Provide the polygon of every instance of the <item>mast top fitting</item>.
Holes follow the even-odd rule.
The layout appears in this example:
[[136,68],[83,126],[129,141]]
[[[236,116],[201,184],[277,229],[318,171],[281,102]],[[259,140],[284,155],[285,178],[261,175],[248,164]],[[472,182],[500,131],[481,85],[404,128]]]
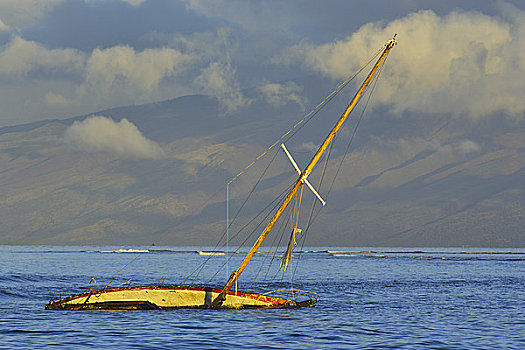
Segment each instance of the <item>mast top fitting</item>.
[[390,41],[387,42],[385,46],[392,48],[393,47],[396,45],[397,45],[396,36],[397,38],[397,33],[395,33],[393,37]]

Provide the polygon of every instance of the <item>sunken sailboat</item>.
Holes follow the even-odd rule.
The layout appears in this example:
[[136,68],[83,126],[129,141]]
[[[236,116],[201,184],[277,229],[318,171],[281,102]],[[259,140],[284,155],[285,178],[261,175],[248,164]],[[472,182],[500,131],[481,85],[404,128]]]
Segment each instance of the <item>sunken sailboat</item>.
[[[86,292],[76,295],[65,297],[53,297],[45,307],[50,310],[119,310],[142,309],[207,309],[301,307],[309,307],[314,305],[317,300],[317,294],[294,290],[268,292],[263,294],[243,292],[239,292],[233,287],[246,267],[259,249],[279,218],[292,201],[302,194],[303,185],[307,186],[324,205],[324,201],[307,179],[328,147],[386,59],[390,50],[396,45],[395,35],[378,53],[379,57],[368,75],[339,119],[304,170],[300,170],[298,166],[284,145],[281,146],[299,175],[295,183],[282,202],[237,269],[233,271],[222,288],[215,288],[179,285],[175,286],[166,286],[162,284],[151,286],[135,286],[107,287],[99,289],[90,286]],[[296,222],[292,226],[288,247],[280,262],[283,273],[291,258],[297,234],[301,232]]]

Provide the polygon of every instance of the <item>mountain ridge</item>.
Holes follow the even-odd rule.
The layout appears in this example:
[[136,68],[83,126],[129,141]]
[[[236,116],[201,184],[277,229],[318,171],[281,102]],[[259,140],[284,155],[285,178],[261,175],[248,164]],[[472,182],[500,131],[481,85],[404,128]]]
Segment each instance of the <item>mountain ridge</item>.
[[[256,88],[248,92],[251,104],[231,115],[224,116],[216,99],[202,95],[192,95],[145,105],[119,107],[62,120],[51,120],[0,128],[1,244],[80,244],[145,245],[155,241],[249,163],[280,135],[276,130],[285,130],[298,119],[301,106],[292,102],[278,106],[270,105]],[[498,122],[472,123],[444,115],[428,119],[414,115],[398,117],[379,107],[366,114],[373,114],[360,125],[351,153],[347,157],[344,150],[356,121],[351,121],[333,148],[332,163],[328,165],[327,174],[334,174],[341,159],[345,158],[341,173],[328,197],[328,205],[311,228],[306,241],[308,245],[371,246],[444,246],[525,247],[523,214],[525,210],[525,128],[522,122],[513,122],[497,116]],[[88,152],[74,148],[64,140],[64,134],[73,123],[85,120],[93,115],[98,115],[118,121],[125,117],[147,138],[160,145],[164,153],[160,159],[143,159],[106,152]],[[200,245],[204,242],[215,243],[209,232],[220,233],[224,226],[224,198],[215,197],[193,218],[185,222],[160,244],[173,245]],[[334,106],[322,111],[328,115],[314,120],[299,132],[303,138],[286,141],[299,164],[306,164],[315,145],[339,115]],[[276,165],[270,170],[262,188],[257,189],[255,202],[260,204],[283,189],[276,184],[278,179],[294,179],[296,175],[285,157],[276,156]],[[251,174],[232,187],[232,206],[239,205],[250,190],[256,175]],[[314,97],[319,89],[306,79],[303,86],[305,95]],[[311,182],[317,183],[320,174],[313,174]],[[321,189],[322,195],[327,192],[326,181]],[[345,105],[342,96],[336,107]],[[265,169],[259,164],[252,171]]]

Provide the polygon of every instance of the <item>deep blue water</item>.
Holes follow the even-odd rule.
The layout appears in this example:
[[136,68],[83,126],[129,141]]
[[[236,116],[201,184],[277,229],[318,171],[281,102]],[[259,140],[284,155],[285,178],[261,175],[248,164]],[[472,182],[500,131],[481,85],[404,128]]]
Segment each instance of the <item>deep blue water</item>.
[[[67,295],[83,291],[93,276],[99,285],[136,256],[132,253],[100,252],[115,250],[120,247],[0,246],[0,348],[158,349],[179,348],[204,349],[246,348],[259,349],[317,349],[321,348],[394,349],[525,349],[525,249],[506,249],[502,250],[457,248],[415,249],[385,248],[313,248],[301,255],[299,268],[294,281],[294,287],[319,293],[321,299],[315,308],[223,311],[204,310],[160,311],[45,311],[44,306],[53,294],[63,292]],[[196,248],[154,247],[155,251],[143,254],[121,273],[118,283],[133,277],[133,285],[154,284],[163,276],[168,284],[177,284],[206,257],[198,254]],[[252,277],[248,271],[241,277],[240,286]],[[215,276],[219,283],[226,276]],[[218,261],[225,257],[211,257]]]

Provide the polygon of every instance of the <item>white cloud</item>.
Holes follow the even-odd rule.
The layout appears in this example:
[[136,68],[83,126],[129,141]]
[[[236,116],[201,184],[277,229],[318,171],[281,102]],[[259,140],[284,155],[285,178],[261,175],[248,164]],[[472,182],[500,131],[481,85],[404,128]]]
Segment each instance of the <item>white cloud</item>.
[[195,56],[185,54],[170,48],[161,48],[147,49],[138,52],[128,46],[116,46],[106,49],[94,49],[89,56],[76,49],[49,49],[33,41],[27,41],[20,37],[14,37],[0,52],[0,74],[10,77],[23,78],[32,74],[45,74],[49,76],[62,76],[66,73],[84,77],[83,90],[90,90],[103,94],[110,92],[117,88],[130,88],[135,92],[147,94],[152,92],[165,79],[187,70],[195,64]]
[[[233,0],[185,0],[187,9],[214,18],[220,18],[235,24],[241,25],[244,29],[253,30],[284,30],[288,29],[290,17],[288,11],[276,11],[271,2],[257,1]],[[281,10],[287,6],[286,2],[279,2],[277,6]]]
[[7,27],[6,23],[5,25],[1,19],[0,20],[0,32],[3,31],[9,31],[10,29],[8,25]]
[[104,94],[112,91],[117,88],[130,88],[144,94],[150,93],[156,88],[162,80],[185,70],[191,66],[193,58],[192,56],[183,54],[176,50],[169,48],[146,49],[139,52],[128,46],[116,46],[106,49],[95,49],[87,61],[85,81],[85,88]]
[[146,1],[147,0],[122,0],[122,1],[130,4],[134,6],[138,6],[142,4],[142,3]]
[[125,119],[121,119],[118,123],[109,118],[102,116],[92,116],[80,122],[76,121],[65,131],[65,139],[67,143],[83,151],[90,152],[104,152],[113,153],[124,156],[143,158],[151,158],[156,159],[162,157],[163,151],[161,147],[155,142],[145,138],[134,124]]
[[249,105],[253,101],[242,94],[235,67],[231,64],[231,56],[237,53],[237,48],[236,41],[232,39],[233,30],[228,27],[222,27],[213,32],[206,32],[194,33],[190,35],[175,35],[171,37],[170,45],[181,48],[184,52],[191,54],[193,58],[192,62],[197,66],[208,64],[206,67],[200,69],[200,74],[193,79],[193,87],[197,89],[200,93],[210,94],[216,97],[223,112],[226,113],[233,113]]
[[456,151],[463,155],[479,152],[481,150],[481,146],[476,142],[471,140],[460,140],[455,147]]
[[252,101],[244,96],[240,90],[240,86],[235,76],[235,70],[230,63],[212,62],[208,67],[201,70],[201,74],[194,81],[195,85],[203,89],[204,92],[216,96],[220,106],[223,108],[226,113],[233,113],[244,107],[248,106]]
[[[145,103],[184,94],[200,92],[215,95],[225,113],[234,112],[252,102],[241,94],[234,67],[229,63],[230,44],[228,38],[230,28],[221,28],[216,32],[184,38],[180,35],[174,35],[168,46],[138,50],[128,46],[115,46],[103,49],[97,48],[87,53],[74,49],[50,49],[36,42],[27,40],[15,35],[7,44],[0,48],[0,78],[9,84],[29,84],[33,86],[38,82],[48,82],[50,86],[57,82],[69,82],[69,87],[60,91],[46,88],[41,91],[39,96],[32,96],[31,103],[35,108],[37,103],[42,103],[44,108],[69,106],[69,111],[74,109],[77,114],[79,106],[83,106],[83,113],[120,104]],[[204,36],[210,45],[199,42]],[[24,105],[23,109],[27,111],[29,107]]]
[[373,23],[365,25],[348,38],[328,44],[319,45],[303,42],[289,51],[286,59],[303,61],[306,65],[328,76],[339,79],[345,77],[367,60],[370,54],[376,51],[380,45],[390,39],[397,32],[399,45],[391,52],[373,100],[391,106],[398,113],[413,111],[426,113],[443,112],[459,115],[465,114],[477,118],[501,111],[515,117],[522,117],[525,110],[525,52],[522,35],[525,30],[525,15],[516,8],[512,18],[506,21],[498,17],[490,17],[477,12],[454,12],[442,18],[431,11],[421,11],[396,20],[384,25]]
[[11,27],[22,28],[29,26],[35,23],[54,7],[65,0],[0,0],[0,20]]
[[[117,0],[123,2],[124,2],[137,7],[139,6],[147,0]],[[116,0],[83,0],[87,3],[99,3],[115,1]]]
[[197,73],[196,67],[202,66],[202,60],[197,53],[186,54],[168,47],[150,48],[138,51],[128,46],[116,46],[105,49],[96,49],[87,53],[74,49],[50,49],[36,42],[26,40],[18,36],[13,36],[9,42],[0,48],[0,86],[12,91],[16,86],[21,93],[13,99],[4,93],[0,103],[8,106],[1,117],[16,120],[20,118],[27,120],[57,117],[57,112],[64,116],[90,112],[94,110],[135,103],[146,103],[194,92],[195,88],[192,84],[193,78]]
[[63,96],[52,92],[48,92],[44,97],[44,101],[47,105],[52,106],[66,106],[71,104],[72,102]]
[[445,139],[440,141],[436,139],[429,140],[418,137],[413,137],[393,139],[383,139],[372,135],[371,139],[372,143],[376,149],[382,152],[395,154],[398,156],[408,159],[416,155],[417,153],[429,151],[434,152],[443,156],[452,156],[461,157],[472,153],[476,153],[481,150],[481,146],[475,141],[467,139]]
[[378,149],[384,152],[392,152],[398,154],[409,154],[411,157],[415,154],[429,150],[436,151],[440,149],[441,145],[439,141],[435,140],[426,140],[420,137],[412,137],[392,139],[390,138],[384,138],[372,135],[370,138],[370,144],[374,145],[374,148]]
[[39,44],[33,41],[27,41],[19,37],[14,37],[9,44],[4,47],[0,53],[0,74],[11,77],[22,78],[31,73],[62,74],[78,74],[82,71],[84,59],[84,54],[77,50],[73,49],[54,49],[50,50]]
[[269,83],[262,86],[257,89],[261,92],[268,103],[277,108],[278,107],[283,106],[290,102],[293,102],[297,104],[302,108],[304,108],[306,102],[307,102],[305,97],[301,96],[303,89],[302,87],[292,82],[287,82],[282,84],[280,83]]
[[313,153],[319,149],[320,145],[317,145],[310,141],[302,144],[298,147],[297,148],[296,150],[302,152],[309,152]]
[[178,34],[170,34],[163,39],[170,44],[167,46],[178,48],[182,51],[193,55],[195,59],[199,59],[203,62],[217,61],[226,62],[231,62],[231,56],[235,54],[238,46],[233,38],[234,31],[229,27],[221,27],[214,31],[196,32],[188,35]]

